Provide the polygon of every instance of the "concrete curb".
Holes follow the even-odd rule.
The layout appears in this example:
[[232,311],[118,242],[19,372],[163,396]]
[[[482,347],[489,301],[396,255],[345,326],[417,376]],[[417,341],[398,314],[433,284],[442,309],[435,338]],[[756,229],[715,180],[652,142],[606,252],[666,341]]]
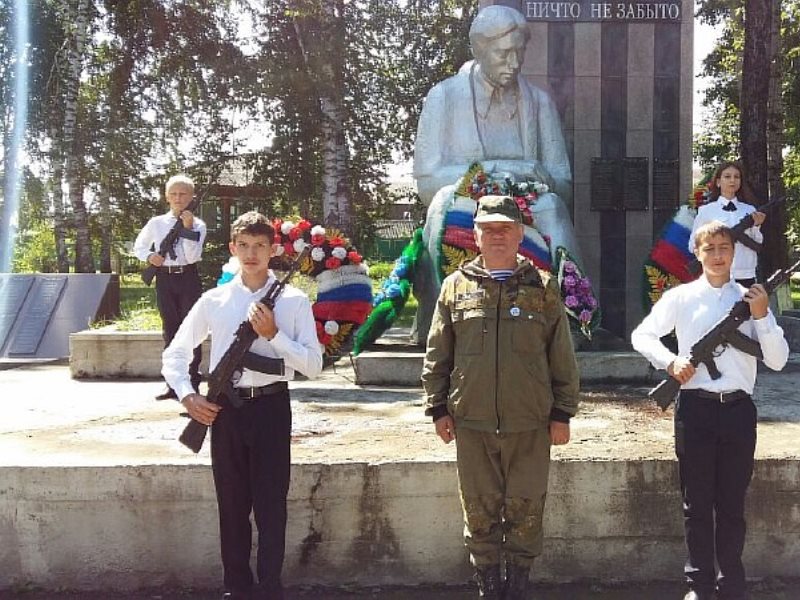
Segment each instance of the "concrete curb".
[[[0,588],[33,584],[49,589],[133,589],[156,585],[212,587],[220,582],[213,482],[209,466],[123,465],[116,467],[5,467],[0,469]],[[289,499],[286,583],[365,586],[385,584],[461,584],[471,576],[461,538],[462,527],[454,463],[442,462],[294,464]],[[553,461],[545,521],[545,552],[537,563],[537,580],[570,581],[581,579],[640,581],[672,578],[681,571],[684,552],[675,460],[591,461]],[[800,460],[759,460],[748,500],[748,539],[745,559],[750,577],[800,577],[800,537]]]

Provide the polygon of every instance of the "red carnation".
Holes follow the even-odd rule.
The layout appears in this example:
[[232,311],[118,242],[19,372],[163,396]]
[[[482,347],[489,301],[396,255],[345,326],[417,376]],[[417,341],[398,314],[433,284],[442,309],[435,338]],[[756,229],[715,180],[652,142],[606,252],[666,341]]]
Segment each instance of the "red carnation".
[[281,244],[282,242],[282,240],[281,235],[276,233],[274,236],[273,244]]
[[295,253],[294,248],[292,243],[290,242],[285,242],[283,245],[285,253],[285,254],[290,255],[296,254]]
[[324,234],[315,234],[311,236],[311,241],[312,245],[319,246],[323,245],[326,239]]
[[362,260],[362,256],[356,251],[352,251],[348,252],[347,257],[351,263],[356,265],[360,264]]
[[326,268],[331,269],[337,269],[342,265],[341,260],[333,256],[326,258],[325,264]]
[[326,333],[323,333],[322,335],[318,337],[319,342],[325,346],[326,346],[331,343],[332,338],[333,337]]
[[303,232],[307,231],[311,229],[312,225],[309,221],[305,219],[302,219],[298,222],[297,227]]
[[290,240],[294,241],[301,238],[302,236],[302,230],[298,227],[300,226],[295,226],[290,230],[289,235]]
[[343,246],[345,245],[345,240],[342,238],[337,236],[337,237],[332,238],[330,241],[330,245],[334,247]]
[[281,231],[282,223],[283,223],[282,219],[277,219],[273,220],[272,225],[274,229],[277,233]]

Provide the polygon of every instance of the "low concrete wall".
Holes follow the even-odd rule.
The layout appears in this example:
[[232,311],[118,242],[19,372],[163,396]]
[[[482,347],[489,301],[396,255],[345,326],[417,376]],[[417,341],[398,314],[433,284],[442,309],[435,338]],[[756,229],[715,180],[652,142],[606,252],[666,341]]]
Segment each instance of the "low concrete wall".
[[[162,343],[160,332],[120,332],[110,328],[83,331],[70,335],[70,369],[72,378],[160,378]],[[382,385],[419,386],[423,359],[423,352],[381,352],[369,351],[353,358],[357,385]],[[660,378],[643,357],[635,352],[577,352],[582,382],[591,383],[608,381],[652,383]],[[202,372],[208,372],[207,365],[211,341],[204,342]]]
[[[658,373],[651,368],[647,360],[635,352],[613,351],[578,351],[576,353],[582,383],[621,382],[652,383],[663,378],[663,373]],[[403,352],[367,351],[353,358],[357,385],[385,385],[416,386],[420,384],[424,356],[422,352]]]
[[[30,583],[47,588],[132,588],[161,585],[220,586],[216,515],[212,477],[208,466],[122,466],[105,468],[5,467],[0,473],[0,588]],[[319,584],[463,583],[471,576],[461,538],[462,524],[453,462],[372,464],[295,464],[289,500],[286,577],[288,583]],[[545,552],[534,568],[537,579],[651,580],[680,578],[684,553],[675,461],[642,461],[558,461],[553,464],[546,516]],[[749,521],[746,560],[749,576],[800,577],[800,462],[786,460],[759,460],[749,498]]]
[[[139,331],[130,331],[122,332],[111,327],[87,330],[71,334],[69,338],[71,376],[76,379],[89,378],[160,378],[161,358],[164,344],[161,332]],[[201,372],[208,372],[208,359],[210,352],[210,341],[206,340],[203,345],[203,358],[201,364]]]

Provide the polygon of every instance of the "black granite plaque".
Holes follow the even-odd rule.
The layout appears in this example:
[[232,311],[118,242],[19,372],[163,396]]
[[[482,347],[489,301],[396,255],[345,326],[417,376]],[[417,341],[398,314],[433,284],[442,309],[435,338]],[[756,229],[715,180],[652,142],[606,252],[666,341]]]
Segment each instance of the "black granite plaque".
[[0,350],[5,345],[7,337],[15,322],[20,312],[22,306],[34,280],[33,276],[6,274],[8,275],[0,275]]
[[653,206],[655,210],[673,210],[677,209],[680,203],[679,184],[679,160],[674,160],[654,159],[653,164],[653,181],[652,185],[653,197]]
[[66,281],[65,277],[50,277],[42,276],[37,278],[36,285],[33,291],[33,299],[25,305],[25,311],[20,317],[20,323],[8,351],[9,356],[15,356],[34,355],[41,341],[63,291]]
[[622,209],[621,201],[623,176],[622,161],[617,159],[610,159],[594,157],[591,162],[590,209],[594,211],[616,211]]
[[644,157],[626,157],[623,161],[623,199],[622,201],[624,210],[648,210],[649,185],[648,158]]

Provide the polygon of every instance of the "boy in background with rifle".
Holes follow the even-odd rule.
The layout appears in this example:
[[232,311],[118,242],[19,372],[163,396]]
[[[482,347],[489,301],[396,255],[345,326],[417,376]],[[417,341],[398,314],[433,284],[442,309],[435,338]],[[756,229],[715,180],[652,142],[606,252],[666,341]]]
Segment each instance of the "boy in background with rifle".
[[[211,457],[219,511],[220,537],[226,599],[283,600],[281,573],[284,557],[286,518],[286,498],[289,486],[291,414],[288,384],[296,370],[313,379],[321,372],[323,361],[310,302],[304,293],[289,285],[285,286],[271,309],[259,300],[271,296],[272,287],[279,284],[268,267],[275,233],[267,218],[256,212],[248,212],[239,217],[231,227],[230,253],[239,259],[241,271],[232,281],[204,293],[188,314],[172,342],[164,352],[162,373],[194,420],[211,427]],[[208,335],[212,335],[210,365],[212,372],[236,339],[237,333],[246,319],[258,335],[249,350],[262,360],[247,363],[259,365],[261,371],[243,366],[234,375],[230,392],[237,395],[232,399],[223,395],[211,402],[192,388],[188,369],[192,352]],[[258,529],[257,586],[250,568],[251,531],[250,524],[251,509]]]
[[[769,297],[763,285],[755,284],[747,290],[730,277],[734,254],[734,241],[729,228],[718,220],[699,227],[694,235],[694,251],[704,270],[700,278],[667,291],[631,335],[632,345],[657,368],[664,369],[681,384],[675,412],[675,440],[684,510],[684,522],[688,556],[684,570],[689,590],[684,600],[711,600],[715,592],[720,600],[746,599],[744,566],[741,558],[745,537],[744,505],[746,492],[753,472],[757,414],[751,397],[755,383],[758,358],[734,346],[760,354],[765,364],[773,370],[781,370],[787,361],[789,350],[782,331],[769,309]],[[734,306],[743,301],[749,306],[750,318],[742,318],[737,331],[757,342],[761,349],[743,344],[741,339],[720,345],[712,357],[694,357],[692,350],[729,314],[742,312]],[[678,342],[678,355],[673,354],[659,339],[675,330]],[[706,364],[707,360],[714,361],[710,369]]]
[[[169,345],[186,315],[203,292],[196,264],[201,260],[203,244],[206,236],[206,224],[193,215],[194,182],[186,175],[175,175],[168,180],[165,187],[167,202],[171,210],[165,214],[151,218],[138,234],[134,244],[134,253],[139,259],[149,264],[141,276],[148,286],[155,275],[157,305],[162,322],[162,333],[165,348]],[[201,346],[194,349],[190,370],[192,387],[198,392],[201,379],[199,368],[201,358]],[[157,401],[177,397],[175,391],[168,385],[165,390],[156,396]]]

